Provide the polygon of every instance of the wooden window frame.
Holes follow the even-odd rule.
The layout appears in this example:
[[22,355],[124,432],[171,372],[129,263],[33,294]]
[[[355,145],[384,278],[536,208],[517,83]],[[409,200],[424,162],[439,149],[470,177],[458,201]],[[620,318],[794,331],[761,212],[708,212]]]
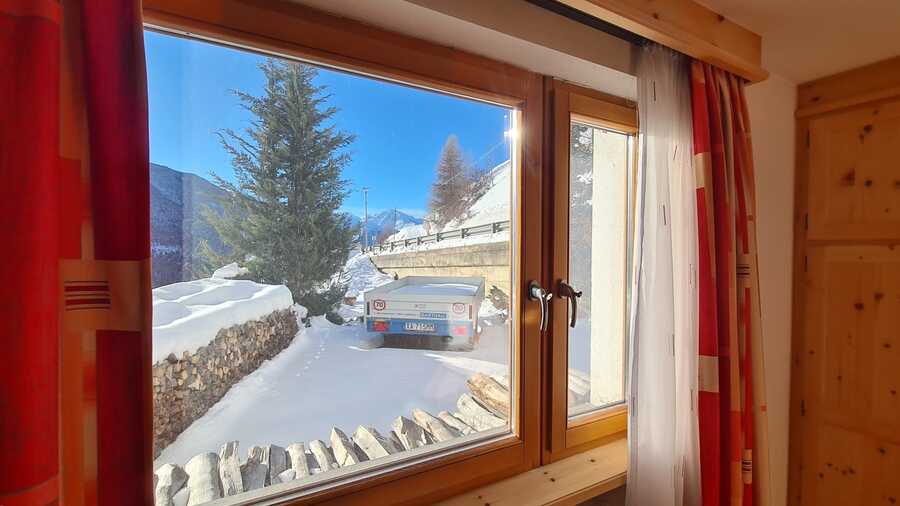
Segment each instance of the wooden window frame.
[[[635,136],[638,130],[638,119],[636,107],[632,102],[559,80],[550,80],[547,87],[552,107],[549,145],[553,162],[553,217],[552,286],[554,290],[558,279],[568,279],[570,152],[570,126],[573,119],[602,128],[606,128]],[[627,410],[624,403],[615,405],[578,416],[574,423],[569,422],[567,389],[568,367],[568,300],[556,296],[553,305],[547,361],[548,384],[545,399],[548,408],[543,457],[544,464],[556,461],[627,436]],[[626,275],[626,290],[628,285],[627,268],[623,265]],[[638,145],[635,138],[633,149]]]
[[[522,129],[519,152],[515,154],[520,166],[512,247],[518,254],[514,256],[513,274],[519,294],[525,294],[528,280],[539,279],[543,270],[541,207],[522,203],[544,201],[542,156],[543,82],[542,76],[510,65],[383,30],[287,2],[256,0],[207,0],[203,2],[185,2],[181,0],[143,0],[143,14],[146,28],[299,60],[513,107],[520,111]],[[511,434],[416,461],[398,463],[393,467],[339,483],[283,490],[277,495],[258,490],[246,499],[264,504],[397,504],[428,503],[534,468],[540,464],[541,418],[541,334],[538,328],[539,308],[522,296],[513,298],[516,310],[512,334],[517,343],[511,365],[514,414],[518,414]]]
[[512,331],[519,348],[512,358],[513,412],[517,415],[511,434],[412,461],[405,461],[365,474],[303,488],[280,485],[248,493],[247,500],[262,504],[428,504],[626,437],[624,405],[582,418],[583,422],[568,428],[565,383],[560,394],[558,376],[566,377],[567,365],[565,339],[551,339],[565,319],[565,307],[556,301],[551,331],[543,334],[539,330],[540,308],[524,296],[528,282],[537,279],[543,286],[554,289],[557,255],[551,240],[568,231],[568,213],[555,207],[555,193],[567,189],[568,181],[561,181],[561,174],[568,177],[568,155],[569,119],[574,112],[603,127],[631,133],[637,132],[637,117],[633,102],[562,82],[508,64],[381,29],[300,5],[276,0],[207,0],[198,3],[179,0],[143,0],[144,21],[149,29],[278,56],[512,107],[519,111],[520,143],[518,153],[519,178],[515,194],[517,214],[512,232],[514,256],[516,324]]

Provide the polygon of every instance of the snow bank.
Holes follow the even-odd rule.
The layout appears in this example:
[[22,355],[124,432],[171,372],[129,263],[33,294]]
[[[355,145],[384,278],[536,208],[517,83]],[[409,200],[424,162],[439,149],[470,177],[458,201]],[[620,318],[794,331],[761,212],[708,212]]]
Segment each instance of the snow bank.
[[251,281],[210,278],[167,285],[153,290],[153,348],[152,359],[154,363],[174,354],[179,357],[186,351],[191,354],[214,339],[219,330],[260,318],[277,310],[290,308],[293,303],[291,292],[284,285],[263,285]]
[[[470,206],[462,219],[454,220],[450,222],[439,231],[445,232],[510,220],[511,187],[511,163],[507,161],[492,169],[490,186],[486,192]],[[493,234],[483,235],[476,235],[465,238],[452,238],[420,245],[412,244],[408,247],[398,245],[390,252],[420,251],[486,243],[510,241],[509,231],[504,231]],[[388,238],[386,242],[399,241],[434,234],[435,230],[429,231],[426,224],[406,226]]]
[[372,289],[393,281],[393,277],[378,270],[368,254],[361,254],[358,249],[351,253],[340,276],[339,282],[347,285],[346,297],[354,297],[357,302],[353,305],[341,304],[337,312],[343,319],[351,319],[364,315],[363,294]]
[[248,269],[244,267],[240,267],[237,263],[231,263],[215,270],[211,277],[217,279],[232,279],[249,273]]
[[511,188],[510,179],[511,175],[510,170],[511,166],[509,160],[491,170],[492,181],[490,187],[479,199],[474,202],[462,220],[453,220],[444,227],[444,231],[449,231],[467,227],[472,227],[510,219]]
[[239,441],[242,449],[255,445],[276,444],[284,447],[293,442],[320,439],[327,440],[333,426],[349,432],[361,425],[374,427],[384,434],[388,434],[397,415],[410,416],[412,409],[417,408],[436,414],[443,410],[453,411],[461,394],[468,391],[466,380],[477,372],[495,376],[509,376],[510,334],[509,325],[495,318],[492,325],[486,325],[477,348],[470,352],[377,348],[380,335],[368,332],[361,324],[335,325],[320,316],[310,318],[310,327],[302,327],[290,346],[232,387],[220,401],[189,427],[156,458],[154,468],[170,462],[182,464],[200,452],[216,452],[226,441]]

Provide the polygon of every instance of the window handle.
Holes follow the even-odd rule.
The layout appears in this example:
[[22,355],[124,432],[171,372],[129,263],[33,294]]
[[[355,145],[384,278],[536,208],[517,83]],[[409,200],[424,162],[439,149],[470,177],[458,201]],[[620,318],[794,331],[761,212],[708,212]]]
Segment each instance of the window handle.
[[558,285],[558,290],[559,296],[567,298],[571,306],[571,312],[570,327],[574,328],[576,326],[577,316],[577,299],[582,296],[582,291],[575,291],[575,289],[564,280],[559,280]]
[[547,324],[549,320],[548,316],[549,308],[549,302],[552,298],[554,294],[547,292],[537,281],[533,280],[529,283],[528,295],[530,300],[538,301],[540,305],[540,322],[539,327],[541,332],[546,331]]

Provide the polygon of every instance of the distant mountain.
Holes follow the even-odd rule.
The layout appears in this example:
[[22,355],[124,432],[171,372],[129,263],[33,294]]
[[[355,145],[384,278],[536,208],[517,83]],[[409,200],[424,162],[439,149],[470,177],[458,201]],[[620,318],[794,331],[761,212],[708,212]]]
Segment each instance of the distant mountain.
[[[415,225],[422,224],[423,220],[398,210],[386,210],[376,214],[369,215],[367,228],[368,232],[369,244],[374,244],[379,234],[396,231],[410,225]],[[362,230],[363,218],[353,215],[349,215],[352,225],[358,227]],[[364,237],[361,231],[359,239],[361,243]]]
[[194,279],[206,275],[201,266],[201,259],[196,257],[196,249],[204,239],[215,252],[224,253],[226,248],[215,229],[202,218],[202,211],[207,207],[215,212],[222,213],[220,200],[226,194],[207,180],[194,174],[181,172],[162,165],[150,163],[151,205],[152,286],[156,287],[177,282]]

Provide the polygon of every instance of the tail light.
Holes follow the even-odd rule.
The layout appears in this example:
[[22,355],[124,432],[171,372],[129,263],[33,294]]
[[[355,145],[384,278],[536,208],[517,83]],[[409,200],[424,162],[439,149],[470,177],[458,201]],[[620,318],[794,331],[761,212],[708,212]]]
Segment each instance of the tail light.
[[385,332],[389,330],[389,322],[385,321],[374,321],[373,324],[373,330],[377,332]]
[[450,333],[455,336],[460,336],[464,337],[468,335],[469,327],[462,325],[451,326]]

